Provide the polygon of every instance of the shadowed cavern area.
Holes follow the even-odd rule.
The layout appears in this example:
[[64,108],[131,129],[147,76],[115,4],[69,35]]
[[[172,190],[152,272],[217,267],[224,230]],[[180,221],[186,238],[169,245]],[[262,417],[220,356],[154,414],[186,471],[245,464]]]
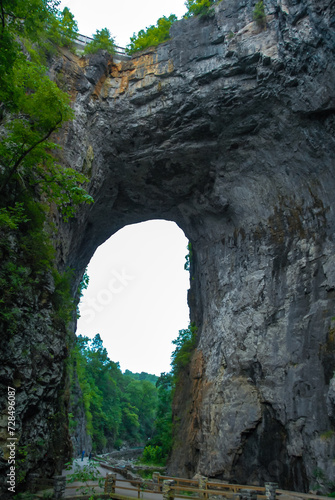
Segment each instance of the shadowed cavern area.
[[[313,485],[314,470],[321,469],[328,481],[334,481],[335,367],[334,321],[335,302],[334,209],[335,108],[334,27],[334,2],[319,0],[265,0],[266,30],[253,22],[253,0],[223,0],[215,6],[215,16],[207,19],[180,20],[171,28],[171,40],[117,65],[105,52],[82,61],[67,53],[53,63],[52,76],[63,74],[71,91],[76,117],[59,139],[63,146],[62,161],[90,176],[89,190],[96,202],[82,209],[69,224],[61,224],[56,243],[60,268],[75,268],[78,282],[95,249],[122,226],[151,219],[175,220],[192,243],[191,284],[188,298],[192,321],[198,326],[198,343],[186,377],[179,381],[174,400],[175,444],[169,463],[169,473],[191,477],[196,473],[248,484],[276,481],[282,488],[308,491]],[[47,397],[45,389],[41,390],[40,401]]]

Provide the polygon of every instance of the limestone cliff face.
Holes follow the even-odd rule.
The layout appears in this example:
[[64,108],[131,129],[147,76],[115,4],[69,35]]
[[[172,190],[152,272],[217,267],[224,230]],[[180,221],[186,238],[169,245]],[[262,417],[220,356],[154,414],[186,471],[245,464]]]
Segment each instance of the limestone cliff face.
[[82,270],[97,245],[123,225],[155,217],[175,220],[192,242],[194,251],[189,299],[192,320],[199,326],[199,343],[187,377],[180,383],[173,406],[177,425],[176,445],[170,463],[170,473],[192,476],[195,472],[245,483],[277,480],[282,487],[306,490],[312,486],[314,470],[322,469],[329,480],[334,479],[334,425],[335,381],[334,336],[335,286],[334,227],[335,89],[334,56],[334,4],[327,1],[265,1],[267,25],[264,31],[252,21],[253,1],[224,0],[215,7],[215,17],[208,20],[191,19],[178,22],[171,30],[172,40],[125,63],[115,64],[102,55],[92,58],[77,76],[75,100],[76,119],[64,139],[64,160],[91,175],[91,190],[96,202],[64,230],[67,236],[59,250],[65,262]]
[[189,298],[192,319],[198,326],[199,342],[188,373],[179,385],[174,402],[177,433],[169,471],[174,474],[192,476],[195,472],[244,483],[262,483],[267,480],[277,480],[282,487],[306,490],[312,486],[314,470],[322,469],[329,480],[334,480],[335,426],[335,327],[332,321],[335,309],[334,194],[335,123],[334,2],[323,0],[265,0],[266,29],[261,29],[252,21],[253,0],[222,0],[215,8],[214,18],[182,20],[171,27],[172,40],[118,65],[104,53],[80,61],[66,54],[51,69],[55,79],[61,74],[73,97],[76,117],[59,138],[64,147],[61,160],[88,175],[95,204],[82,209],[71,223],[62,226],[55,242],[61,267],[71,266],[80,276],[97,246],[124,225],[157,217],[176,221],[193,244],[192,277]]

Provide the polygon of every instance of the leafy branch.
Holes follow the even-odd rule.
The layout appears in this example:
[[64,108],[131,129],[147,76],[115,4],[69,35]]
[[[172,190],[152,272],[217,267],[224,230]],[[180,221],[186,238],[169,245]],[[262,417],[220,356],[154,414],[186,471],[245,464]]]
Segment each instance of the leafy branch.
[[40,139],[28,147],[15,162],[13,166],[10,169],[10,171],[6,178],[0,187],[0,194],[2,194],[6,186],[10,181],[13,176],[25,158],[39,145],[47,140],[55,130],[59,127],[63,120],[62,116],[55,125]]

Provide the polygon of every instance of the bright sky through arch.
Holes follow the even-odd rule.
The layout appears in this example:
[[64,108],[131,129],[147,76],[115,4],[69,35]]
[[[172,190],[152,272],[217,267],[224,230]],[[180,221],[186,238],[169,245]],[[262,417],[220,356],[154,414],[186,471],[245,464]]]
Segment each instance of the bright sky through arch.
[[62,0],[59,9],[62,9],[66,6],[70,9],[78,24],[80,34],[91,36],[95,33],[97,29],[108,28],[117,45],[124,47],[129,43],[131,37],[140,30],[155,24],[159,18],[165,15],[167,17],[171,14],[175,14],[179,19],[183,16],[187,10],[184,4],[186,0],[128,0],[123,2],[110,0]]
[[155,220],[124,227],[97,249],[88,267],[90,282],[89,287],[84,293],[80,306],[81,317],[78,321],[77,333],[93,338],[99,332],[111,360],[120,362],[121,370],[129,369],[134,372],[144,371],[158,375],[162,372],[169,372],[172,351],[174,347],[171,343],[178,335],[179,330],[187,327],[189,323],[189,312],[187,304],[187,290],[189,286],[189,274],[184,268],[188,240],[175,223],[166,221]]

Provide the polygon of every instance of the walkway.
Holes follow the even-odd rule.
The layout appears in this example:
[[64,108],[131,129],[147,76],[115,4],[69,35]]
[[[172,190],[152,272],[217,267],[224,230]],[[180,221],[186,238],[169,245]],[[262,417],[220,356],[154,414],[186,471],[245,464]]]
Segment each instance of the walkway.
[[[88,481],[87,483],[83,482],[79,482],[67,483],[65,493],[65,497],[69,497],[74,496],[83,492],[83,487],[90,487],[90,493],[93,486],[95,493],[104,493],[104,480],[102,483],[102,487],[99,486],[98,481]],[[134,498],[138,498],[138,493],[131,484],[128,480],[127,482],[118,483],[118,486],[122,486],[122,488],[132,488],[132,490],[126,490],[116,487],[115,493],[121,496],[126,496]],[[87,457],[85,457],[82,462],[80,458],[74,460],[72,468],[68,471],[64,470],[62,475],[68,475],[74,472],[74,468],[79,466],[80,467],[89,466],[89,461]],[[154,492],[150,492],[146,491],[145,493],[145,497],[150,500],[162,500],[162,494]],[[100,473],[102,478],[105,478],[107,473],[113,472],[99,465],[96,468],[99,473]],[[124,479],[121,474],[116,473],[116,480],[122,480]],[[141,497],[143,499],[144,493],[141,493]]]

